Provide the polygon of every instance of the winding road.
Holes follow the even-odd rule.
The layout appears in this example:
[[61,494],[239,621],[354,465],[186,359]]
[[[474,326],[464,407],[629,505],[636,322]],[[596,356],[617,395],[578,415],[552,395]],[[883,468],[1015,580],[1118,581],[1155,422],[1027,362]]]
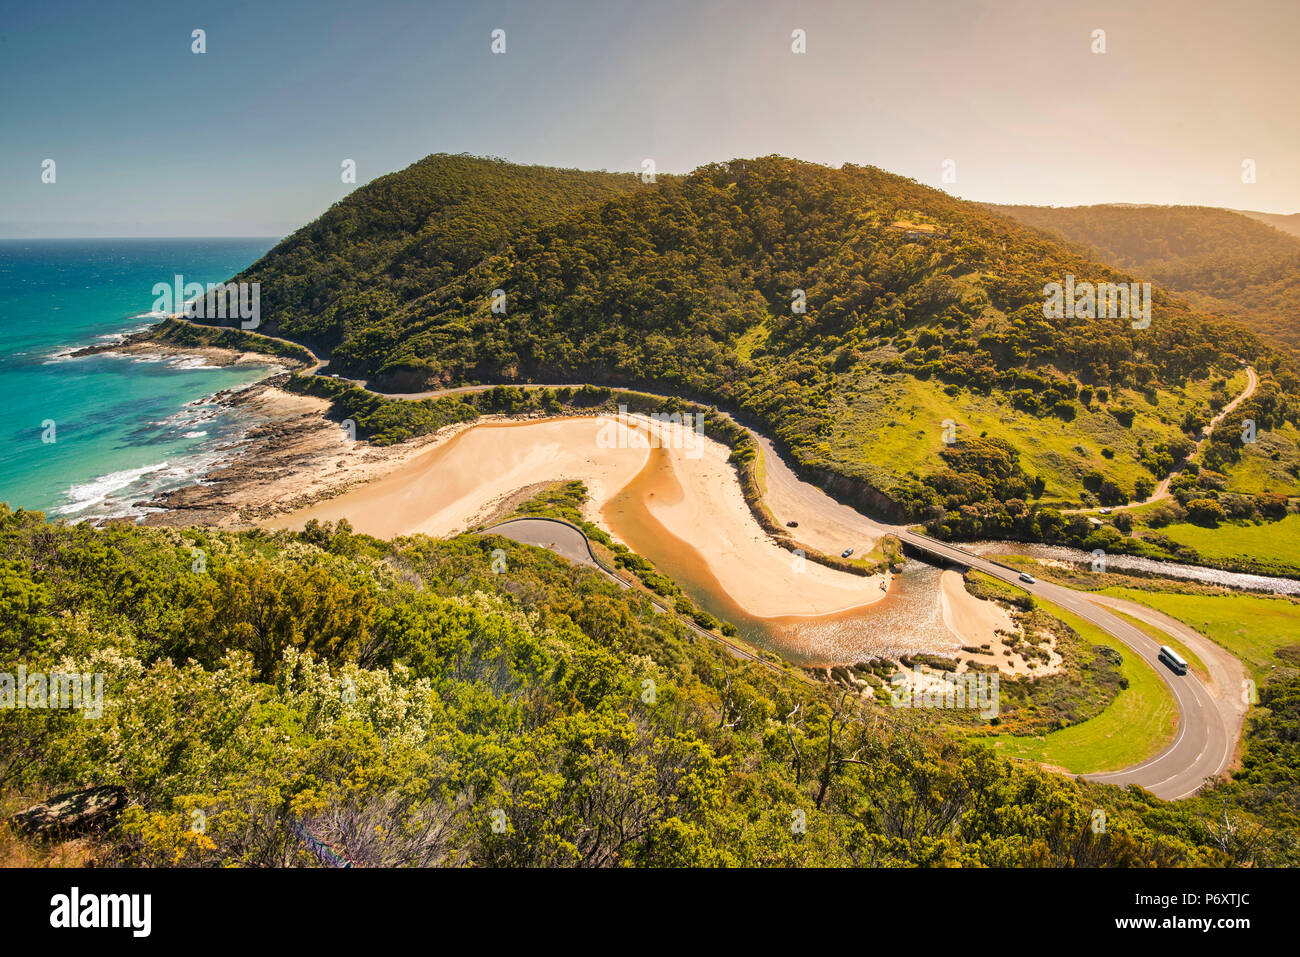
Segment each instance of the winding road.
[[[800,534],[819,535],[825,529],[839,529],[850,538],[875,539],[890,533],[916,551],[941,561],[974,569],[1056,604],[1119,639],[1149,664],[1170,688],[1179,709],[1179,726],[1172,741],[1153,758],[1119,771],[1083,776],[1098,782],[1119,785],[1137,784],[1160,798],[1174,800],[1192,795],[1207,781],[1225,772],[1232,762],[1244,712],[1239,693],[1246,673],[1238,660],[1184,625],[1177,635],[1206,660],[1216,684],[1214,695],[1193,673],[1177,677],[1158,661],[1160,643],[1112,612],[1102,598],[1047,582],[1028,584],[1020,580],[1020,572],[995,563],[960,548],[912,531],[908,527],[879,523],[834,500],[817,487],[801,480],[765,438],[751,432],[763,448],[767,502],[778,521],[798,520]],[[1170,623],[1139,614],[1140,606],[1120,602],[1116,605],[1136,617],[1145,617],[1157,627],[1171,630]]]
[[1193,673],[1177,677],[1158,661],[1159,643],[1084,594],[1046,581],[1028,585],[1020,581],[1018,572],[995,564],[958,548],[906,531],[898,536],[907,544],[934,557],[975,569],[1054,603],[1119,639],[1152,667],[1171,690],[1179,710],[1179,725],[1174,738],[1160,753],[1142,763],[1114,772],[1083,776],[1090,780],[1117,785],[1137,784],[1162,799],[1173,800],[1193,795],[1206,781],[1223,773],[1231,765],[1241,721],[1228,688],[1216,698]]
[[[1083,776],[1089,780],[1116,785],[1139,785],[1162,799],[1174,800],[1191,796],[1208,780],[1223,774],[1232,762],[1246,708],[1241,693],[1247,673],[1236,657],[1181,623],[1134,603],[1088,594],[1048,582],[1024,583],[1016,571],[947,543],[943,543],[902,526],[877,522],[838,502],[817,487],[799,478],[766,438],[750,431],[764,452],[766,502],[778,521],[799,520],[799,535],[817,546],[856,541],[867,550],[885,534],[894,535],[915,551],[942,562],[974,569],[1049,601],[1116,637],[1147,663],[1170,688],[1179,712],[1179,726],[1170,744],[1148,760],[1117,771]],[[565,542],[550,528],[525,519],[487,529],[527,543],[547,546],[572,559],[596,566],[627,587],[597,561],[584,536],[575,526]],[[1192,672],[1184,676],[1173,675],[1158,659],[1160,643],[1114,613],[1117,609],[1178,637],[1208,665],[1211,688]],[[741,656],[761,660],[729,642],[723,642]],[[695,629],[716,642],[718,636]]]
[[[1186,461],[1190,462],[1197,456],[1217,426],[1243,402],[1255,393],[1258,383],[1257,374],[1253,367],[1247,366],[1245,370],[1248,378],[1247,385],[1241,393],[1225,406],[1221,412],[1213,418],[1198,441]],[[1180,475],[1183,469],[1170,472],[1157,486],[1150,497],[1141,502],[1133,502],[1111,507],[1108,511],[1119,511],[1155,503],[1169,498],[1172,481]],[[1089,508],[1065,510],[1067,514],[1086,514],[1099,512],[1107,507],[1099,506]]]
[[[1245,709],[1239,690],[1246,676],[1240,662],[1192,630],[1168,619],[1160,621],[1140,605],[1122,609],[1187,642],[1208,665],[1214,693],[1193,673],[1176,677],[1158,659],[1159,643],[1138,628],[1117,616],[1104,599],[1047,582],[1023,583],[1018,572],[960,548],[911,531],[908,527],[877,522],[834,500],[821,489],[799,478],[767,438],[749,430],[764,454],[765,501],[775,518],[782,523],[798,521],[800,541],[834,555],[847,544],[865,553],[885,534],[893,534],[916,552],[945,563],[974,569],[1056,604],[1117,638],[1152,667],[1172,692],[1179,711],[1178,728],[1172,741],[1156,755],[1128,769],[1082,776],[1102,784],[1137,785],[1166,800],[1190,797],[1206,783],[1224,773],[1232,763]],[[484,530],[551,549],[573,560],[593,565],[627,588],[628,584],[598,560],[581,530],[567,523],[522,518]],[[416,400],[490,389],[495,385],[459,387],[412,394],[375,393],[391,399]],[[1248,387],[1213,420],[1205,436],[1254,391],[1258,382],[1254,369],[1247,367]],[[733,654],[785,672],[737,644],[720,639]],[[520,388],[581,387],[574,383],[557,385],[517,384]],[[308,373],[319,373],[329,364],[318,359]],[[698,632],[715,642],[720,638],[687,621]],[[1167,496],[1172,476],[1160,485]],[[366,389],[365,380],[344,379]],[[673,611],[656,601],[661,610]]]
[[[1151,666],[1170,687],[1179,711],[1179,725],[1173,740],[1155,756],[1139,764],[1114,772],[1084,775],[1088,780],[1121,786],[1139,785],[1161,799],[1175,800],[1193,795],[1207,781],[1225,772],[1232,761],[1245,710],[1244,700],[1239,693],[1246,675],[1240,661],[1181,623],[1131,602],[1084,594],[1046,581],[1028,585],[1019,579],[1019,573],[956,547],[913,532],[901,526],[876,525],[875,534],[892,533],[914,549],[940,561],[975,569],[1054,603],[1115,636]],[[569,523],[553,519],[525,518],[511,520],[482,530],[479,534],[500,534],[522,543],[545,547],[570,560],[595,567],[624,588],[629,585],[595,557],[584,532]],[[1215,694],[1194,673],[1175,677],[1158,659],[1159,643],[1108,609],[1107,604],[1175,634],[1207,662]],[[723,644],[736,657],[752,660],[776,671],[784,671],[742,647],[681,618],[686,625],[705,638]],[[843,506],[826,496],[827,505],[819,506],[810,494],[807,504],[835,515]],[[673,610],[651,597],[663,613]],[[825,494],[807,485],[813,493]],[[777,468],[788,469],[783,461]]]

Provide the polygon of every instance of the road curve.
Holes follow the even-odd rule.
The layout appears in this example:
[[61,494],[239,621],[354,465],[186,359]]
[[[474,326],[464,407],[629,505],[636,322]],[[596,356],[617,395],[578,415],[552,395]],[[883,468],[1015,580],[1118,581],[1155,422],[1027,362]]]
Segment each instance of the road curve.
[[[1151,666],[1171,690],[1179,712],[1179,724],[1173,740],[1153,758],[1117,771],[1081,776],[1089,780],[1121,786],[1137,784],[1161,799],[1175,800],[1193,795],[1208,780],[1223,774],[1231,765],[1242,720],[1242,710],[1234,706],[1233,688],[1245,671],[1223,663],[1214,673],[1224,685],[1216,698],[1195,674],[1176,676],[1158,661],[1159,643],[1138,628],[1109,611],[1097,597],[1047,582],[1024,583],[1016,571],[949,544],[912,531],[908,527],[879,523],[830,498],[825,492],[798,478],[765,438],[750,431],[764,450],[767,484],[782,489],[773,515],[784,522],[792,506],[798,509],[801,531],[833,526],[843,528],[845,536],[876,539],[890,533],[917,551],[944,562],[975,569],[1056,604],[1115,637]],[[530,520],[514,520],[511,530],[497,526],[489,530],[532,544],[549,544],[564,555],[570,552],[624,584],[596,560],[579,528],[570,526],[583,540],[560,550],[550,529],[529,527]],[[1209,656],[1208,641],[1195,633],[1178,632],[1181,639],[1195,644],[1198,655]],[[762,661],[724,639],[731,653]],[[690,626],[713,641],[719,638],[688,621]],[[1153,623],[1169,630],[1168,622]]]
[[[774,494],[767,501],[777,521],[799,520],[799,532],[819,533],[827,524],[841,525],[847,538],[892,534],[915,550],[944,562],[972,568],[1053,602],[1112,635],[1148,663],[1171,689],[1179,711],[1179,725],[1172,742],[1154,757],[1125,769],[1082,777],[1114,785],[1137,784],[1162,799],[1174,800],[1192,795],[1207,781],[1225,772],[1231,763],[1241,725],[1241,712],[1232,701],[1231,687],[1243,673],[1225,664],[1217,673],[1225,685],[1217,699],[1194,674],[1176,676],[1157,660],[1159,644],[1138,628],[1109,611],[1090,594],[1045,582],[1027,583],[1020,581],[1019,572],[902,526],[877,522],[830,498],[824,491],[799,478],[766,438],[750,431],[763,450],[766,485]],[[1211,650],[1179,633],[1198,653],[1209,659]],[[1209,642],[1192,632],[1198,642]]]
[[1046,582],[1027,584],[1019,581],[1019,572],[993,563],[961,549],[903,529],[898,535],[905,543],[929,555],[981,571],[1056,604],[1119,639],[1156,671],[1172,692],[1179,711],[1179,724],[1173,740],[1158,754],[1142,763],[1113,772],[1083,775],[1087,780],[1123,786],[1137,784],[1161,799],[1175,800],[1193,795],[1206,781],[1226,772],[1233,758],[1239,724],[1221,710],[1215,699],[1196,675],[1176,676],[1158,661],[1159,643],[1134,626],[1074,590]]
[[[1022,583],[1018,572],[996,564],[957,547],[911,531],[906,527],[879,523],[838,502],[819,489],[797,477],[766,438],[748,430],[764,450],[768,482],[779,483],[801,510],[800,523],[815,517],[819,527],[827,528],[841,523],[850,536],[893,534],[919,552],[946,562],[972,568],[1055,603],[1117,638],[1149,664],[1171,689],[1179,711],[1179,725],[1173,740],[1154,757],[1119,771],[1081,776],[1091,781],[1122,786],[1137,784],[1161,799],[1174,800],[1191,796],[1207,782],[1225,772],[1232,762],[1240,723],[1215,704],[1215,699],[1195,675],[1175,676],[1157,660],[1159,644],[1135,627],[1074,590],[1046,582]],[[693,630],[728,647],[732,654],[757,661],[776,671],[776,665],[689,622]],[[413,394],[377,394],[396,399],[414,400],[487,389],[494,386],[470,386]],[[1248,367],[1248,388],[1213,421],[1216,425],[1253,392],[1257,381],[1254,370]],[[525,540],[550,533],[534,526],[509,529]],[[591,563],[626,588],[626,583],[599,563],[588,547]],[[317,372],[328,363],[318,360],[311,372]],[[545,388],[535,384],[520,384],[525,388]],[[775,517],[784,522],[787,517],[774,511]],[[499,526],[486,530],[506,534]],[[347,380],[366,388],[363,381]]]
[[[975,569],[1051,602],[1116,637],[1154,669],[1171,690],[1179,711],[1179,726],[1172,741],[1155,756],[1136,765],[1113,772],[1083,775],[1088,780],[1121,786],[1136,784],[1162,799],[1175,800],[1193,795],[1206,781],[1224,773],[1231,764],[1241,723],[1242,711],[1233,706],[1232,688],[1244,672],[1226,666],[1214,673],[1222,683],[1217,699],[1194,674],[1176,676],[1158,661],[1159,642],[1102,606],[1096,597],[1048,582],[1024,583],[1019,572],[983,558],[956,546],[911,531],[906,527],[877,523],[849,509],[858,520],[852,524],[858,534],[894,534],[909,547],[940,561]],[[594,566],[623,587],[628,585],[596,559],[584,534],[575,526],[552,519],[517,519],[486,529],[482,533],[501,534],[520,542],[548,547],[571,560]],[[846,507],[804,482],[800,495],[801,515],[807,517],[811,509],[825,508],[837,517]],[[774,667],[749,651],[683,619],[694,631],[727,647],[733,654]],[[767,459],[769,481],[789,482],[788,465],[771,453]],[[1199,635],[1179,632],[1181,640],[1208,642]],[[1194,650],[1208,655],[1211,650],[1199,644]],[[1162,622],[1154,622],[1159,627],[1174,627]]]
[[[589,566],[613,581],[622,589],[630,589],[631,585],[597,557],[584,531],[576,525],[562,519],[547,517],[521,517],[503,521],[478,531],[480,535],[496,534],[520,543],[548,549],[572,562]],[[776,673],[802,675],[802,672],[790,671],[762,657],[747,647],[703,628],[688,617],[681,615],[654,594],[648,592],[644,595],[661,613],[673,615],[694,633],[724,647],[733,657],[754,662]]]

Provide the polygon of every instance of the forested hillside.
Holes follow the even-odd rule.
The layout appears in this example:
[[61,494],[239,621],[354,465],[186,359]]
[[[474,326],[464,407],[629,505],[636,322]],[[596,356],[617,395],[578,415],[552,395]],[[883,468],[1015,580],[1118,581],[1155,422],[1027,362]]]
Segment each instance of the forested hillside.
[[[1066,208],[1015,206],[994,206],[990,208],[1083,245],[1099,260],[1151,277],[1201,309],[1237,318],[1254,330],[1295,347],[1300,345],[1300,237],[1267,225],[1266,215],[1206,207],[1102,205]],[[1285,224],[1287,217],[1270,217]]]
[[1241,214],[1269,225],[1277,229],[1294,236],[1300,237],[1300,213],[1284,214],[1276,214],[1245,210],[1236,210]]
[[264,284],[262,331],[284,335],[328,353],[347,332],[392,313],[400,304],[453,279],[526,229],[555,219],[576,208],[624,194],[641,184],[636,176],[519,165],[469,156],[436,154],[402,171],[378,178],[337,203],[317,220],[285,239],[239,278]]
[[[1168,805],[1142,794],[1077,782],[942,735],[925,711],[901,711],[809,680],[731,659],[631,592],[545,551],[493,537],[411,538],[388,543],[313,523],[302,533],[228,533],[57,524],[0,506],[0,672],[103,674],[102,712],[91,721],[69,709],[0,708],[0,863],[34,863],[53,852],[2,819],[49,795],[92,787],[120,789],[127,806],[109,831],[76,851],[86,863],[166,866],[317,866],[308,837],[353,865],[1107,865],[1295,863],[1295,788],[1279,763],[1294,725],[1292,683],[1278,683],[1247,761],[1252,775],[1225,796]],[[1221,834],[1225,812],[1235,831]]]
[[[596,186],[543,204],[525,188],[534,178],[586,176],[458,157],[435,156],[358,192],[275,249],[240,278],[260,281],[270,320],[262,330],[333,347],[330,369],[390,391],[414,391],[474,381],[592,382],[641,386],[708,400],[745,414],[784,444],[801,468],[892,514],[938,518],[964,507],[1023,509],[1025,500],[1058,504],[1130,499],[1161,478],[1236,387],[1244,359],[1259,369],[1274,431],[1296,420],[1297,375],[1290,357],[1265,345],[1240,325],[1198,313],[1155,287],[1149,328],[1134,329],[1130,318],[1044,317],[1044,286],[1073,275],[1081,281],[1122,283],[1147,278],[1090,261],[1077,249],[979,206],[870,167],[829,168],[777,157],[714,164],[648,185],[597,173]],[[492,209],[491,227],[459,219],[425,196],[445,179],[458,185],[457,210]]]

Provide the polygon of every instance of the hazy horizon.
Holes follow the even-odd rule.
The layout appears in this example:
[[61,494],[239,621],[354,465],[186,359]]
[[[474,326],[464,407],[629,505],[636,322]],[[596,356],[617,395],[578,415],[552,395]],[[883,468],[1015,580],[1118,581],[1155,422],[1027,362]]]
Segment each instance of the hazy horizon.
[[[1233,5],[1160,0],[1136,10],[1117,0],[1090,0],[1059,10],[1023,0],[924,0],[863,5],[840,0],[634,4],[580,0],[550,7],[507,0],[487,3],[292,3],[269,11],[248,0],[202,1],[185,10],[150,0],[127,12],[69,0],[17,8],[0,28],[0,77],[9,96],[0,123],[0,237],[45,238],[283,236],[310,221],[357,186],[438,152],[501,156],[517,163],[639,172],[648,157],[662,173],[686,173],[706,163],[775,153],[831,166],[872,165],[977,202],[1018,205],[1192,205],[1289,215],[1300,210],[1300,128],[1285,122],[1300,75],[1289,45],[1300,32],[1300,5],[1279,0],[1251,0]],[[356,183],[340,181],[345,159],[356,163]],[[55,183],[41,182],[44,160],[56,161]],[[492,53],[492,33],[505,30],[505,53]],[[1255,162],[1256,182],[1241,181],[1245,161]],[[805,53],[792,50],[795,30],[802,30]],[[1097,30],[1105,30],[1105,53],[1094,52]],[[204,53],[192,52],[197,29],[203,30]]]
[[[326,210],[323,208],[309,219],[282,232],[250,233],[232,233],[120,234],[103,234],[31,235],[14,234],[0,235],[0,242],[12,242],[28,240],[74,241],[87,240],[212,239],[283,239],[312,221]],[[1103,202],[1065,206],[1050,204],[1033,204],[1002,202],[998,200],[962,197],[972,202],[998,206],[1036,206],[1061,209],[1080,208],[1088,206],[1173,207],[1203,206],[1203,204],[1166,204],[1121,202]],[[1262,213],[1270,215],[1300,215],[1300,211],[1283,211],[1220,207],[1207,207],[1242,213]],[[744,159],[749,157],[733,157],[732,159]],[[637,172],[632,170],[612,172]]]

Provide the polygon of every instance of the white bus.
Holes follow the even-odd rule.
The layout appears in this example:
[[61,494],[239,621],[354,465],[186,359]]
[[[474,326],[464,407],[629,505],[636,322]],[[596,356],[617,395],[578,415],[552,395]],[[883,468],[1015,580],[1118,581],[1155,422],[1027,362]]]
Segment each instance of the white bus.
[[1176,652],[1170,646],[1161,646],[1159,650],[1159,659],[1175,673],[1179,675],[1186,675],[1188,668],[1187,662]]

